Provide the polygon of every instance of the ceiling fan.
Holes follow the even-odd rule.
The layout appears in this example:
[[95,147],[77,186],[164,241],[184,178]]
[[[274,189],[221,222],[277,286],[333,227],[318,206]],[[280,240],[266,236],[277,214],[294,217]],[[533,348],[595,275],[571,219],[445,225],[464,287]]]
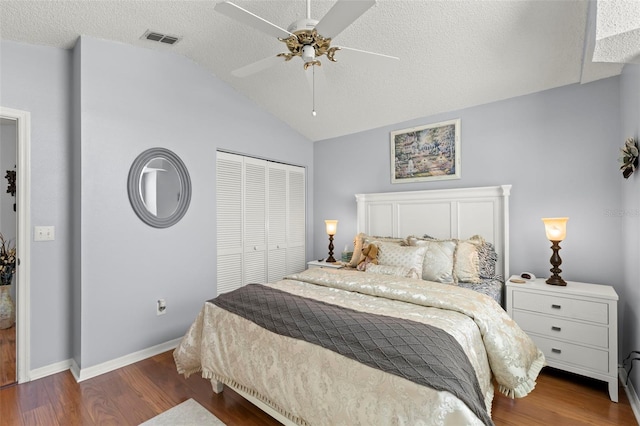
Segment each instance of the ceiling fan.
[[376,3],[376,0],[338,0],[320,21],[310,18],[310,0],[307,0],[306,17],[292,23],[286,30],[256,15],[229,1],[220,2],[215,6],[215,10],[239,22],[259,30],[273,37],[286,44],[289,51],[268,57],[235,70],[231,74],[237,77],[245,77],[261,71],[283,61],[288,61],[297,56],[302,58],[304,69],[321,65],[320,58],[325,55],[330,61],[336,62],[336,52],[340,50],[351,53],[371,55],[379,58],[399,60],[397,57],[340,46],[331,46],[332,39],[340,33]]

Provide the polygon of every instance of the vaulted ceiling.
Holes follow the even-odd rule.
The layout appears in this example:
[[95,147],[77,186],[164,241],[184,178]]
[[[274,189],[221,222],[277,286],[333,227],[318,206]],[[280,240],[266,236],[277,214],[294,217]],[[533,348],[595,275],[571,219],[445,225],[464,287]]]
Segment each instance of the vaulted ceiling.
[[[136,1],[14,1],[0,0],[0,38],[7,40],[72,49],[79,35],[86,35],[174,53],[191,59],[309,139],[315,141],[345,135],[378,127],[575,83],[584,83],[620,74],[624,62],[638,62],[640,51],[640,1],[622,0],[591,2],[587,0],[472,0],[468,1],[400,0],[380,0],[336,37],[331,44],[399,57],[398,61],[377,58],[372,55],[351,55],[338,51],[333,63],[322,57],[322,67],[315,67],[315,91],[311,89],[300,57],[280,62],[260,72],[241,78],[233,76],[231,72],[253,62],[287,51],[285,44],[273,37],[240,23],[214,10],[217,1]],[[307,2],[303,0],[232,0],[235,4],[284,29],[307,14]],[[310,17],[319,20],[332,8],[336,1],[310,0]],[[172,45],[147,40],[142,36],[147,30],[179,37],[179,42]],[[314,104],[317,116],[311,115]]]

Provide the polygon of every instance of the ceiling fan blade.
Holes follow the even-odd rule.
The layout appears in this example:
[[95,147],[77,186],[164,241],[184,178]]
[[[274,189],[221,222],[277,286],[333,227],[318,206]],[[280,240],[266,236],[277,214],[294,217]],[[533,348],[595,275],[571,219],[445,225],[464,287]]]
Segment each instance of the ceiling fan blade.
[[395,60],[399,60],[400,58],[394,56],[366,51],[358,49],[345,47],[344,46],[340,46],[338,51],[335,54],[336,61],[340,62],[340,58],[344,52],[345,56],[350,56],[348,57],[356,56],[364,58],[365,57]]
[[228,1],[217,3],[214,9],[217,11],[239,22],[259,30],[274,37],[283,38],[287,38],[293,34],[266,20]]
[[338,0],[322,19],[318,23],[315,28],[318,33],[326,38],[334,38],[376,3],[376,0]]
[[233,71],[231,73],[233,76],[242,78],[257,73],[273,66],[279,63],[285,62],[283,58],[275,55],[263,59],[240,68]]

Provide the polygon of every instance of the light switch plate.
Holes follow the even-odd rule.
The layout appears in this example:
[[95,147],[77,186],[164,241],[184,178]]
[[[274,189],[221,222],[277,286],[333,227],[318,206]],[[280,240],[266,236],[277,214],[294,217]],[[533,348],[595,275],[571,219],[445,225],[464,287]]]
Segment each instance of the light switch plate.
[[55,238],[55,231],[54,226],[34,226],[34,241],[53,241]]

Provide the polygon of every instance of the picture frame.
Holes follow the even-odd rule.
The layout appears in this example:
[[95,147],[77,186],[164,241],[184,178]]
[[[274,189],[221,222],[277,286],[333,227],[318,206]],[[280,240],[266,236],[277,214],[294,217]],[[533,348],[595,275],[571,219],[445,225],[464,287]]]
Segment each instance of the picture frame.
[[390,132],[391,158],[391,180],[392,184],[401,183],[455,179],[461,179],[460,158],[460,118],[436,123]]

